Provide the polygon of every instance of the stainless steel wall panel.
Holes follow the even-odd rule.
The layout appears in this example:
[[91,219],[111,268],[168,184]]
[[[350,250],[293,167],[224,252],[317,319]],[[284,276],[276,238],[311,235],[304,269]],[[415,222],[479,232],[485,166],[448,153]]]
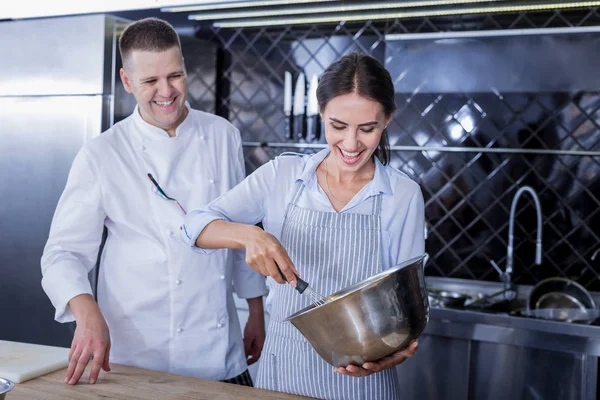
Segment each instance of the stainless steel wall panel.
[[401,93],[412,93],[417,87],[420,93],[486,92],[495,91],[502,93],[511,92],[540,92],[593,91],[600,89],[600,76],[596,72],[600,67],[600,54],[589,50],[597,47],[600,41],[600,33],[564,34],[520,35],[497,37],[467,37],[388,41],[387,66],[393,76],[403,76],[396,83],[396,90]]
[[4,22],[0,23],[0,50],[3,72],[0,76],[0,96],[43,95],[98,94],[106,93],[104,84],[105,32],[106,15],[89,15],[87,16]]
[[6,323],[0,324],[0,339],[69,346],[72,326],[53,322],[54,309],[41,287],[40,259],[47,239],[56,204],[64,188],[73,158],[84,142],[100,133],[103,96],[58,96],[54,97],[0,98],[0,201],[0,315],[6,316]]
[[[40,258],[47,239],[50,225],[58,199],[62,192],[74,157],[84,142],[112,125],[115,120],[115,102],[123,113],[129,114],[133,108],[129,94],[115,93],[120,84],[117,76],[120,64],[117,48],[118,34],[126,22],[105,14],[0,23],[0,48],[5,73],[0,78],[0,180],[3,184],[0,190],[0,228],[2,232],[0,247],[0,312],[11,317],[11,324],[0,324],[0,339],[52,345],[69,346],[72,339],[72,325],[53,322],[54,309],[41,287]],[[91,271],[90,279],[94,288],[96,271]]]

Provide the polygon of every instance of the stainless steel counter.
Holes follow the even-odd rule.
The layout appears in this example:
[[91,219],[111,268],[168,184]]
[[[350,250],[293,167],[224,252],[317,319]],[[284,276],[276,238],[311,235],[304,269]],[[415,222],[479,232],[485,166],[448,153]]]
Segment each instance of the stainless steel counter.
[[[600,326],[568,323],[526,318],[503,313],[495,313],[445,308],[432,308],[428,325],[419,340],[419,351],[410,361],[398,367],[398,375],[403,388],[403,398],[414,399],[571,399],[597,399],[598,361],[600,354]],[[487,294],[493,293],[502,288],[502,284],[491,282],[463,281],[452,279],[427,277],[427,285],[431,287]],[[519,303],[523,305],[531,287],[517,287]]]
[[600,353],[600,326],[564,323],[512,316],[505,314],[495,314],[464,310],[444,309],[431,308],[430,320],[424,333],[429,334],[495,343],[506,344],[573,353],[585,354],[598,357]]

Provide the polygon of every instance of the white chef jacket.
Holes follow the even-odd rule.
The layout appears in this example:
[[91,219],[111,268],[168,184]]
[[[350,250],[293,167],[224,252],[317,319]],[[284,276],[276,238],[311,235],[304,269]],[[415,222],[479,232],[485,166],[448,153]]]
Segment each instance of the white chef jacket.
[[176,130],[176,137],[169,138],[165,131],[144,122],[136,108],[134,113],[82,147],[73,163],[66,186],[58,204],[42,259],[42,286],[56,309],[55,320],[66,323],[75,319],[66,304],[77,295],[92,292],[87,273],[95,267],[104,224],[108,232],[99,270],[97,299],[110,330],[112,347],[110,362],[208,379],[230,379],[247,369],[240,327],[232,294],[233,288],[241,299],[257,297],[266,294],[265,278],[245,265],[241,251],[220,250],[208,256],[192,252],[178,237],[185,216],[175,203],[161,197],[147,176],[150,172],[168,196],[176,198],[186,210],[207,204],[242,180],[245,176],[240,134],[229,122],[217,116],[188,108],[190,113]]
[[[184,229],[181,233],[183,240],[197,252],[211,255],[213,250],[195,247],[195,239],[209,223],[217,219],[253,224],[262,221],[264,229],[281,241],[282,224],[285,212],[295,191],[295,185],[299,183],[305,186],[298,200],[297,206],[323,212],[336,212],[327,196],[318,183],[316,169],[331,151],[327,148],[312,155],[303,155],[288,153],[281,155],[258,169],[233,189],[212,202],[206,207],[189,211],[185,221]],[[390,166],[384,166],[375,156],[375,170],[373,179],[362,188],[339,213],[373,214],[373,196],[382,195],[381,224],[383,269],[387,269],[424,253],[424,201],[419,185],[402,172]],[[269,312],[272,299],[269,295],[266,304],[266,308]],[[274,280],[268,278],[269,285],[275,284]]]

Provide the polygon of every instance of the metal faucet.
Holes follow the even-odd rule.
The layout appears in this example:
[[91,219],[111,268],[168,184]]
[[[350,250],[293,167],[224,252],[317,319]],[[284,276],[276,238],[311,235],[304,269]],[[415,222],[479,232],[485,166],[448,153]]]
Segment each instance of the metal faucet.
[[507,251],[507,257],[505,271],[502,271],[494,261],[490,260],[493,267],[497,270],[500,275],[500,279],[504,282],[505,291],[506,291],[505,297],[511,299],[515,296],[511,279],[513,271],[513,259],[514,249],[513,245],[514,241],[514,224],[517,204],[522,194],[526,192],[530,193],[534,200],[537,217],[537,227],[536,250],[535,264],[540,266],[542,258],[542,220],[541,205],[538,197],[534,189],[528,186],[524,186],[517,191],[513,199],[510,212],[509,225],[509,231]]

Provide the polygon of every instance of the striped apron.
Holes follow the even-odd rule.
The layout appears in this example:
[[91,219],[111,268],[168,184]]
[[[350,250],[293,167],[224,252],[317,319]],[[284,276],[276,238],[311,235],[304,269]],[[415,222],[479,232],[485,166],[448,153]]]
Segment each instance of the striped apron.
[[[381,194],[373,197],[373,210],[371,215],[345,213],[323,212],[302,208],[296,204],[304,188],[303,183],[298,183],[293,197],[285,213],[282,230],[282,244],[305,279],[315,291],[323,295],[328,295],[367,278],[382,271],[380,214],[381,210]],[[275,285],[273,297],[270,322],[258,372],[256,387],[322,399],[333,400],[337,399],[352,400],[368,399],[387,400],[398,399],[399,390],[395,368],[360,378],[343,375],[335,372],[333,367],[323,360],[299,331],[289,322],[284,322],[286,317],[310,305],[310,300],[287,285]]]

